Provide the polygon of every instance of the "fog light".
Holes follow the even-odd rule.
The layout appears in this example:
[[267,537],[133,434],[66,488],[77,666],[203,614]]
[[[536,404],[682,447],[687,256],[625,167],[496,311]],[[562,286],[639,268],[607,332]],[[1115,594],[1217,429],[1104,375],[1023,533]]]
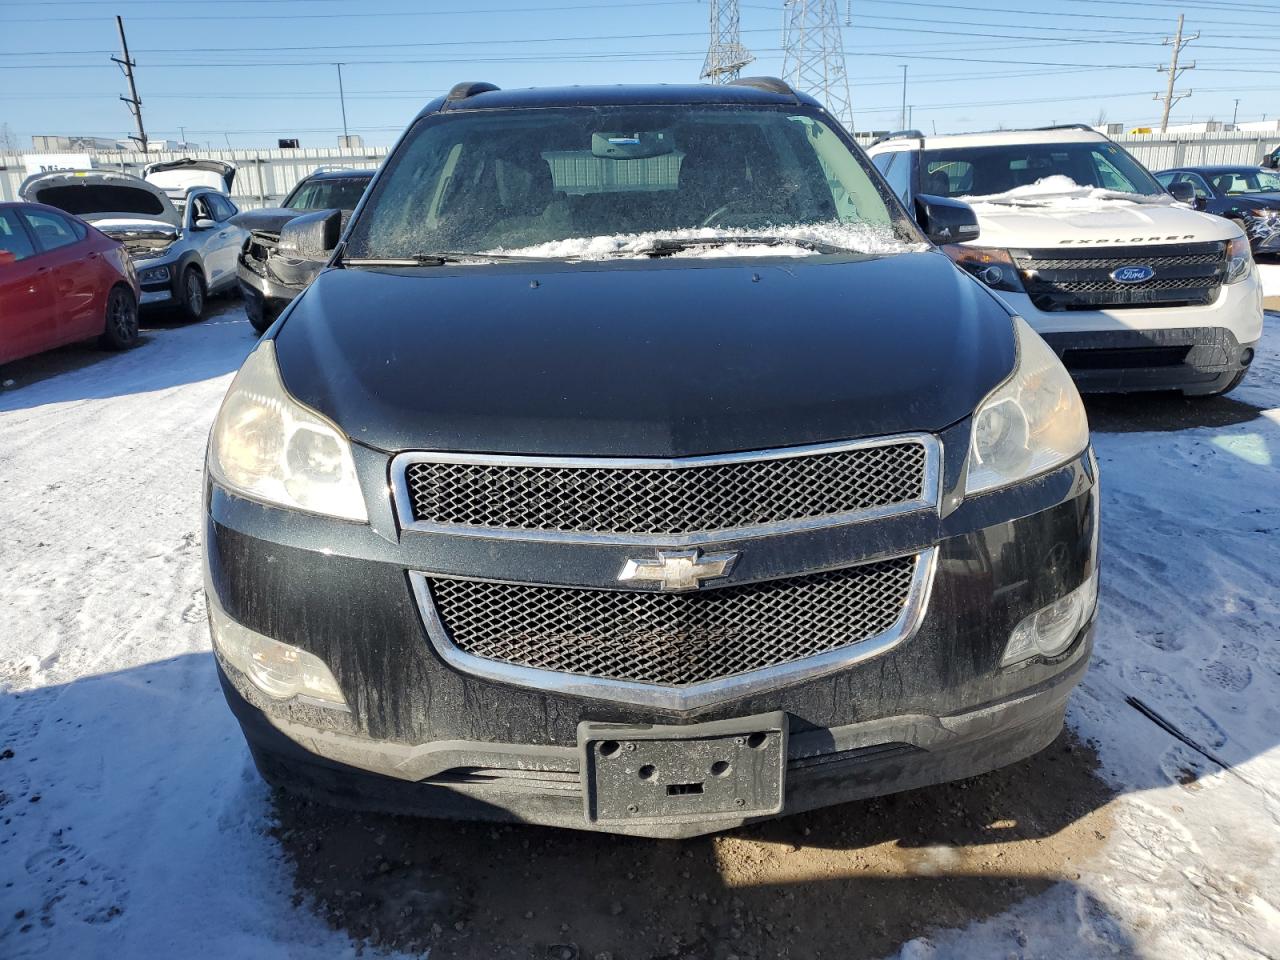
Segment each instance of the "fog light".
[[246,675],[256,688],[274,699],[285,700],[294,698],[330,709],[350,710],[330,670],[320,658],[299,648],[280,642],[251,630],[232,619],[211,597],[209,607],[212,638],[215,646],[227,662]]
[[1240,365],[1246,367],[1250,365],[1254,357],[1254,350],[1251,348],[1246,348],[1241,352],[1240,359]]
[[139,274],[139,283],[151,283],[166,282],[170,280],[171,275],[169,266],[161,266],[142,270]]
[[1027,617],[1013,630],[1002,660],[1002,665],[1008,666],[1038,656],[1049,658],[1059,655],[1067,649],[1095,609],[1098,589],[1097,569],[1079,588]]

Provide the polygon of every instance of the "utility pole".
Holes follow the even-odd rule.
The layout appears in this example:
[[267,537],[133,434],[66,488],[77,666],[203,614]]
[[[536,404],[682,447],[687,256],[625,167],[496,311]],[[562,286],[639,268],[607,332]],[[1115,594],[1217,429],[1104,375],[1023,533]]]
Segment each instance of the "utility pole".
[[1238,98],[1234,98],[1233,118],[1232,123],[1233,127],[1237,125],[1238,117],[1238,106],[1240,99]]
[[700,76],[716,84],[726,84],[739,78],[742,68],[755,59],[740,40],[740,17],[738,0],[710,0],[709,9],[710,43]]
[[904,64],[900,65],[903,72],[902,101],[899,129],[904,130],[908,129],[907,100],[907,87],[908,65]]
[[1172,45],[1171,63],[1168,67],[1158,67],[1159,72],[1168,72],[1169,77],[1166,91],[1163,96],[1156,94],[1153,99],[1162,100],[1164,104],[1160,129],[1162,133],[1167,131],[1169,117],[1172,106],[1177,102],[1192,95],[1193,91],[1189,90],[1175,95],[1174,90],[1175,84],[1181,73],[1195,67],[1194,60],[1190,65],[1179,68],[1179,58],[1183,47],[1200,37],[1199,33],[1183,38],[1184,15],[1179,14],[1176,36],[1171,40],[1167,37],[1161,44]]
[[342,75],[342,63],[336,63],[338,78],[341,110],[343,129],[343,143],[345,146],[349,142],[346,113],[345,108],[345,96]]
[[129,56],[126,37],[121,16],[117,16],[116,20],[122,49],[122,58],[112,57],[112,61],[120,65],[128,81],[130,97],[120,97],[129,107],[136,121],[138,135],[130,138],[138,142],[143,154],[147,154],[147,140],[141,110],[142,103],[138,96],[135,81],[133,70],[136,64]]

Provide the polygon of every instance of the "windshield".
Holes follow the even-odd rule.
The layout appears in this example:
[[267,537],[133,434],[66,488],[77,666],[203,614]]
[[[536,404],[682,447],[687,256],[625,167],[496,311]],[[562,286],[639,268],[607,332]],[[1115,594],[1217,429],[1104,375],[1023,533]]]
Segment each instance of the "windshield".
[[[355,259],[410,257],[444,251],[475,253],[502,251],[552,257],[643,255],[643,246],[627,239],[769,238],[820,241],[827,246],[878,254],[910,249],[921,237],[879,190],[861,157],[817,117],[795,109],[726,107],[644,106],[461,112],[425,118],[405,137],[351,231],[346,254]],[[778,251],[759,243],[751,252]],[[812,251],[791,247],[789,256]]]
[[1216,189],[1220,192],[1233,195],[1239,194],[1280,193],[1280,174],[1262,169],[1242,169],[1209,174],[1210,179]]
[[343,210],[354,210],[371,178],[363,177],[360,178],[335,178],[315,179],[303,181],[286,200],[284,206],[289,209],[306,210],[338,209]]
[[923,151],[920,191],[926,194],[953,197],[998,195],[1055,176],[1067,176],[1076,186],[1142,195],[1163,195],[1165,191],[1147,170],[1116,144],[1108,142],[1083,142],[964,147]]

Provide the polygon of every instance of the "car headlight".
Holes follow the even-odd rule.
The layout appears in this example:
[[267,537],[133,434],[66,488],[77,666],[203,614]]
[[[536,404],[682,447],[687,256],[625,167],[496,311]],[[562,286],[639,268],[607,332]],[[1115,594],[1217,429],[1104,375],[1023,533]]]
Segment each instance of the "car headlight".
[[278,700],[300,699],[320,706],[348,711],[349,707],[331,671],[320,658],[297,647],[280,642],[250,629],[232,619],[208,592],[211,635],[215,648],[230,665],[245,675],[254,686],[266,695]]
[[169,282],[171,276],[170,267],[166,265],[142,270],[139,275],[139,283],[145,283]]
[[1021,317],[1014,318],[1019,357],[1012,376],[988,395],[974,413],[966,486],[967,496],[1025,480],[1059,466],[1084,452],[1089,442],[1087,416],[1076,387],[1058,357]]
[[944,252],[958,265],[993,289],[1010,292],[1022,292],[1024,288],[1016,265],[1008,251],[1003,249],[979,247],[956,244],[950,244],[943,247]]
[[1065,652],[1096,608],[1098,593],[1098,576],[1096,565],[1094,571],[1082,585],[1058,600],[1044,607],[1022,620],[1012,632],[1002,658],[1002,665],[1007,666],[1038,657],[1052,658]]
[[1264,220],[1280,218],[1280,209],[1274,208],[1259,208],[1248,211],[1251,216],[1255,218]]
[[1241,281],[1250,275],[1253,264],[1253,260],[1249,240],[1242,235],[1229,241],[1227,253],[1228,261],[1227,270],[1224,282],[1228,284]]
[[356,474],[349,441],[333,422],[295,401],[287,392],[280,378],[272,340],[262,342],[250,355],[231,384],[212,428],[208,460],[209,470],[216,481],[229,490],[255,500],[353,521],[367,522],[367,511]]

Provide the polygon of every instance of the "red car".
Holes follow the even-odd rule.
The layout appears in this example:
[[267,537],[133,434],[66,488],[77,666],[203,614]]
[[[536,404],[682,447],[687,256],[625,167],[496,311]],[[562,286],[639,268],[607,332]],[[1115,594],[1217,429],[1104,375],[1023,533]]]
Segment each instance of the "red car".
[[44,204],[0,202],[0,364],[76,341],[98,336],[103,347],[120,351],[137,343],[139,285],[125,246],[77,218]]

